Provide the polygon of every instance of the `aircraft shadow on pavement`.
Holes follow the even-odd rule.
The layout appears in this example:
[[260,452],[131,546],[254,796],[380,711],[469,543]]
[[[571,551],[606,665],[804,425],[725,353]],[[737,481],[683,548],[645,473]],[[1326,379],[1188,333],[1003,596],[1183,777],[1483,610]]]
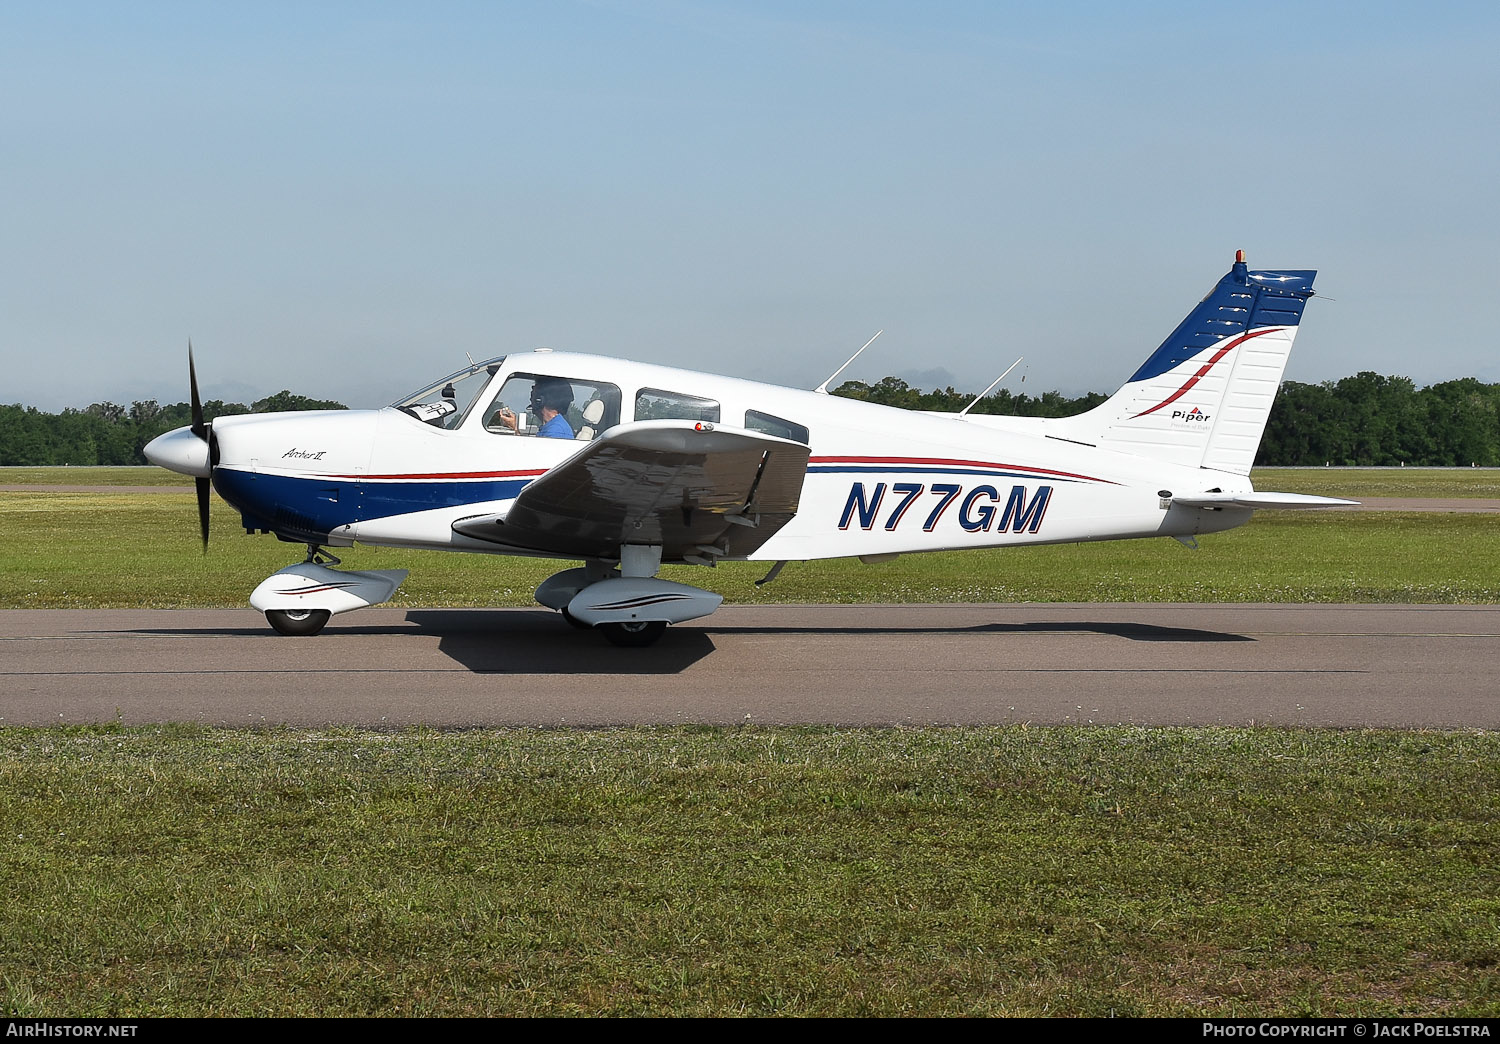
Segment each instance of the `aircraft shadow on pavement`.
[[1146,642],[1214,643],[1255,642],[1255,638],[1235,633],[1127,622],[1078,622],[993,623],[954,627],[890,626],[790,627],[743,627],[706,625],[705,630],[718,634],[818,634],[881,635],[902,636],[984,634],[1096,633]]
[[[648,668],[644,673],[667,673],[662,664],[642,654],[676,652],[672,660],[681,660],[684,653],[694,654],[682,667],[714,651],[710,635],[922,635],[1093,633],[1146,642],[1211,643],[1254,642],[1252,637],[1235,633],[1133,622],[1061,621],[1017,623],[991,623],[951,627],[923,626],[803,626],[789,627],[717,626],[711,618],[670,627],[658,644],[645,650],[617,649],[601,637],[565,626],[556,613],[507,611],[499,627],[491,610],[408,610],[406,627],[369,629],[408,634],[413,623],[423,632],[442,635],[442,651],[474,644],[498,661],[495,670],[530,674],[514,664],[541,661],[557,673],[635,672],[631,661]],[[462,663],[470,659],[454,655]]]
[[1233,633],[1125,622],[1045,622],[1014,624],[995,623],[961,627],[718,627],[708,620],[670,627],[655,645],[641,649],[617,648],[601,636],[572,629],[555,612],[506,612],[502,617],[485,610],[410,610],[406,616],[406,627],[370,629],[410,634],[414,624],[420,633],[440,635],[439,651],[476,673],[573,675],[578,674],[648,675],[679,673],[716,651],[712,635],[766,634],[771,635],[907,635],[955,634],[1099,633],[1136,641],[1192,643],[1249,642],[1255,639]]
[[617,648],[598,635],[570,628],[553,612],[479,609],[408,610],[400,623],[363,622],[358,614],[333,622],[321,636],[302,639],[276,636],[266,627],[199,627],[147,629],[136,633],[191,637],[211,636],[260,638],[315,649],[318,642],[343,637],[393,636],[438,636],[438,651],[475,674],[562,675],[596,674],[643,675],[679,673],[716,651],[712,635],[828,635],[910,637],[975,634],[1002,635],[1093,633],[1146,642],[1204,643],[1253,642],[1255,638],[1233,633],[1131,622],[1070,621],[1066,622],[992,623],[952,627],[918,626],[717,626],[709,622],[672,626],[655,645],[641,649]]
[[655,645],[638,649],[615,647],[600,635],[571,628],[554,612],[508,612],[502,617],[487,611],[447,610],[412,610],[406,614],[407,627],[390,630],[410,634],[413,623],[420,633],[440,636],[439,651],[476,673],[571,675],[576,674],[677,674],[715,651],[711,639],[703,631],[671,628]]

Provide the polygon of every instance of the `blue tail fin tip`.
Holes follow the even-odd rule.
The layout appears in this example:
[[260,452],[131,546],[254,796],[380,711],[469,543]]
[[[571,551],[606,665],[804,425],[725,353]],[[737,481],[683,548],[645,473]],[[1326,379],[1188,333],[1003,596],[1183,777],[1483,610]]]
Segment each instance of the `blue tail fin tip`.
[[1227,338],[1262,326],[1298,326],[1306,300],[1313,295],[1314,270],[1249,271],[1242,251],[1238,251],[1232,268],[1129,379],[1130,383],[1149,379],[1171,370]]

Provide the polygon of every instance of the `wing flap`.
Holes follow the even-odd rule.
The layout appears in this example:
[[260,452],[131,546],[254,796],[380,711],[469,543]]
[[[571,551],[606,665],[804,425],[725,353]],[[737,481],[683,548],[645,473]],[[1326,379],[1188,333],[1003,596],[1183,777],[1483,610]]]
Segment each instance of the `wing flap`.
[[686,556],[740,557],[750,554],[790,520],[797,511],[809,453],[808,446],[762,433],[684,421],[649,421],[615,427],[524,488],[507,511],[460,519],[452,527],[456,533],[507,547],[568,557],[615,559],[622,544],[660,545],[664,561],[681,561]]

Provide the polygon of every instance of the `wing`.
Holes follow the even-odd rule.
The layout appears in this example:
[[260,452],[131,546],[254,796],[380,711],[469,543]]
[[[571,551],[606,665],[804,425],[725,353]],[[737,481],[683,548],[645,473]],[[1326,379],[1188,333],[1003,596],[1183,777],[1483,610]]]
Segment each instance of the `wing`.
[[807,445],[752,431],[684,421],[649,421],[616,426],[524,488],[507,511],[460,519],[451,526],[456,533],[526,552],[585,558],[617,558],[621,544],[660,545],[664,561],[710,562],[718,557],[744,557],[761,546],[796,514],[809,455]]

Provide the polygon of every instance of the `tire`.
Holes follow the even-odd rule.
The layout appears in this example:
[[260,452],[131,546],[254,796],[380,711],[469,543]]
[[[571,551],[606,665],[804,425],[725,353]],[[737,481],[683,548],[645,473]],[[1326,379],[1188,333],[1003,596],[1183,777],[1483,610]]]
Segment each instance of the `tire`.
[[266,610],[265,615],[269,624],[277,633],[287,636],[312,636],[320,632],[330,619],[330,612],[322,609],[295,609],[293,610]]
[[586,630],[590,629],[590,625],[579,620],[569,612],[566,607],[561,610],[561,615],[568,624],[575,629]]
[[663,621],[642,621],[626,623],[606,623],[598,625],[597,629],[614,645],[622,647],[646,647],[656,642],[665,631],[667,624]]

